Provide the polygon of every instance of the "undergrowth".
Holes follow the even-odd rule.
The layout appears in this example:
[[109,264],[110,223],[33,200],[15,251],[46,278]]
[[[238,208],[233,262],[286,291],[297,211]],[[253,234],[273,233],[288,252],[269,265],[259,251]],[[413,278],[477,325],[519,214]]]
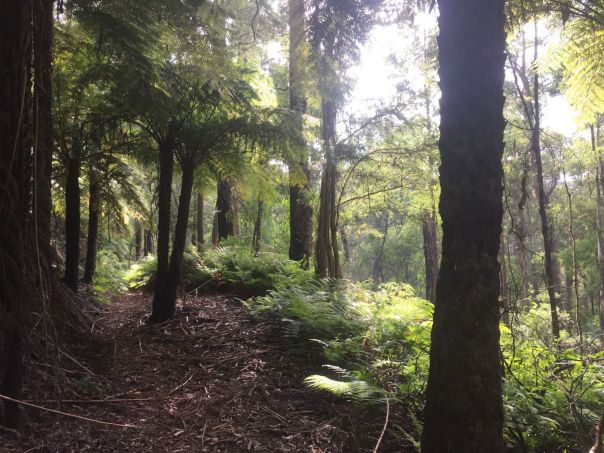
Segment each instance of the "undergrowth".
[[[325,363],[325,372],[307,377],[308,386],[362,404],[384,404],[386,399],[405,411],[406,426],[393,427],[402,445],[418,448],[429,361],[430,334],[434,305],[416,296],[409,284],[385,283],[376,291],[370,290],[370,284],[313,279],[312,273],[281,255],[266,252],[256,256],[242,247],[225,247],[209,250],[202,256],[194,252],[186,252],[183,267],[183,284],[189,292],[226,289],[238,294],[255,296],[242,301],[248,312],[253,317],[269,316],[280,321],[284,335],[298,339],[301,345],[321,345]],[[501,339],[506,441],[519,452],[546,452],[585,451],[592,443],[592,429],[604,410],[604,356],[594,329],[585,328],[583,344],[579,344],[577,336],[564,330],[560,341],[554,341],[550,332],[548,305],[535,303],[513,314],[511,327],[501,324]],[[146,258],[126,273],[128,287],[138,289],[152,289],[155,273],[155,260]],[[568,315],[561,315],[562,325],[572,325]],[[103,281],[112,282],[110,272]]]

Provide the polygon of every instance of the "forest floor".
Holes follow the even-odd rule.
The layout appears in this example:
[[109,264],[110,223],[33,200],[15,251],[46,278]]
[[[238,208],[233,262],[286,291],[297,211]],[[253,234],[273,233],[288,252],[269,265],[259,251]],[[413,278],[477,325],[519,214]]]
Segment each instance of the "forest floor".
[[[25,435],[0,429],[0,451],[57,452],[114,452],[357,452],[372,451],[382,430],[385,418],[385,408],[363,409],[331,396],[308,389],[303,382],[304,377],[320,370],[319,353],[304,350],[284,337],[276,322],[253,320],[246,316],[240,302],[225,296],[206,296],[187,299],[174,318],[160,325],[146,325],[150,304],[148,295],[129,294],[103,307],[96,317],[94,330],[103,343],[94,360],[86,361],[91,373],[77,380],[76,389],[63,399],[60,410],[92,421],[30,408],[26,410],[30,431]],[[388,434],[382,443],[380,451],[399,451]],[[57,409],[56,401],[29,401],[39,406]]]

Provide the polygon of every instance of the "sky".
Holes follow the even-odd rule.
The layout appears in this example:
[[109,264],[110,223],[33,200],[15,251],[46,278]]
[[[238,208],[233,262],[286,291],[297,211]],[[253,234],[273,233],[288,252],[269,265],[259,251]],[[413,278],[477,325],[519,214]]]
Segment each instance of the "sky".
[[[423,79],[418,67],[408,67],[403,76],[400,71],[387,63],[389,56],[393,54],[402,57],[410,50],[409,46],[413,45],[409,37],[395,25],[377,26],[373,31],[369,40],[362,48],[359,64],[350,69],[350,74],[356,82],[346,109],[349,112],[371,114],[377,101],[383,103],[394,97],[396,92],[396,83],[403,77],[407,77],[413,88],[421,88],[423,84]],[[576,114],[563,96],[549,97],[544,99],[542,123],[543,127],[570,137],[577,133]],[[436,14],[421,14],[416,17],[414,24],[416,31],[420,33],[436,30],[437,26]],[[511,74],[506,73],[506,78],[512,78]],[[433,99],[434,105],[439,99]]]

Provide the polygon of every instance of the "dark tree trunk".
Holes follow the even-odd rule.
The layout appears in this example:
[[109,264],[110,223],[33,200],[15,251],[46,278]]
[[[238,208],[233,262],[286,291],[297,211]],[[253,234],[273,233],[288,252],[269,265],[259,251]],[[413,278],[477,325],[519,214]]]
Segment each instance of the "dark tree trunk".
[[153,254],[154,250],[153,249],[153,235],[151,230],[145,228],[144,233],[144,244],[143,255],[146,256]]
[[322,135],[326,161],[323,171],[320,193],[320,202],[315,249],[315,274],[321,278],[341,278],[337,240],[337,213],[335,204],[337,171],[334,153],[336,134],[336,107],[334,101],[330,99],[322,99]]
[[437,287],[425,411],[425,421],[421,448],[423,453],[445,453],[504,452],[503,433],[502,372],[499,345],[499,254],[503,212],[502,162],[504,121],[503,112],[504,53],[506,40],[504,28],[504,0],[439,0],[439,71],[441,90],[441,118],[439,147],[442,161],[440,174],[441,188],[440,210],[443,223],[443,239],[442,258]]
[[65,274],[64,279],[67,286],[77,293],[78,286],[80,251],[80,188],[79,184],[80,168],[80,161],[78,157],[69,159],[67,164],[66,173],[65,202],[66,209],[65,214]]
[[510,305],[511,300],[510,295],[510,288],[508,278],[508,272],[506,260],[507,256],[506,252],[507,246],[504,238],[502,235],[500,254],[500,263],[501,267],[500,274],[500,287],[501,309],[501,319],[503,323],[509,326],[510,324],[510,311],[512,307]]
[[54,0],[35,0],[33,10],[34,38],[34,93],[35,161],[35,173],[34,200],[36,212],[35,221],[37,229],[37,245],[48,261],[51,259],[50,239],[51,235],[51,218],[52,208],[51,187],[53,130],[51,113],[52,95],[52,85],[51,81],[52,67],[53,17],[53,6]]
[[522,279],[521,286],[523,304],[528,305],[529,301],[529,285],[530,281],[529,268],[529,264],[527,259],[526,234],[525,206],[528,198],[528,194],[526,188],[528,173],[528,162],[525,162],[523,169],[523,174],[521,179],[520,192],[520,199],[517,206],[517,215],[516,215],[514,232],[517,242],[517,250],[518,260]]
[[262,238],[262,220],[264,208],[264,202],[259,198],[257,206],[257,214],[254,226],[252,241],[252,248],[255,255],[257,255],[260,251],[261,244]]
[[101,200],[100,194],[101,188],[98,177],[91,168],[89,178],[90,182],[89,207],[89,214],[86,258],[84,275],[83,279],[84,283],[92,283],[96,267],[97,252],[98,232]]
[[[602,223],[602,218],[603,196],[602,191],[604,186],[602,181],[604,169],[604,162],[601,155],[598,155],[598,161],[596,169],[596,211],[595,215],[597,248],[597,266],[599,277],[599,316],[600,334],[603,336],[601,342],[604,346],[604,227]],[[591,128],[592,149],[595,154],[599,145],[598,140],[599,130],[597,134],[593,126]],[[593,301],[592,303],[592,313],[593,311]]]
[[152,307],[151,322],[160,322],[170,317],[173,313],[166,309],[164,302],[166,299],[166,291],[169,263],[170,220],[173,170],[173,147],[170,142],[160,144],[159,169],[158,210],[157,264],[156,280],[154,297]]
[[[295,261],[303,261],[304,266],[308,266],[312,251],[312,209],[309,203],[310,196],[309,189],[309,170],[307,162],[308,157],[305,149],[304,155],[297,161],[289,164],[290,226],[290,235],[289,258]],[[290,29],[289,54],[290,109],[296,113],[296,125],[301,132],[303,125],[302,115],[306,113],[307,107],[307,101],[305,95],[305,83],[306,79],[305,62],[305,15],[304,0],[289,0],[289,25]]]
[[547,208],[548,202],[544,187],[543,169],[541,155],[541,145],[540,140],[541,136],[540,125],[540,104],[539,100],[540,88],[539,75],[535,72],[533,93],[534,101],[534,114],[535,116],[531,141],[531,146],[537,174],[537,182],[539,213],[541,221],[541,229],[544,242],[544,262],[547,290],[550,303],[550,308],[552,324],[552,332],[555,339],[559,338],[560,334],[560,327],[558,313],[558,307],[559,303],[558,292],[560,288],[559,281],[559,267],[555,258],[554,251],[555,246],[553,233],[551,229],[547,212]]
[[373,261],[372,270],[372,289],[377,292],[379,285],[383,280],[383,257],[385,245],[387,239],[389,224],[389,215],[387,211],[383,222],[379,219],[377,227],[382,229],[382,237],[377,249],[376,254]]
[[217,237],[218,241],[223,240],[235,235],[235,228],[232,187],[230,183],[227,179],[219,179],[217,182],[217,196],[216,207]]
[[425,267],[425,275],[426,299],[434,303],[435,299],[438,274],[438,256],[437,229],[435,213],[429,210],[425,210],[422,219],[423,243],[423,248]]
[[177,296],[178,285],[181,277],[181,268],[186,242],[189,215],[194,176],[194,165],[190,162],[186,161],[182,163],[182,180],[176,224],[175,226],[173,243],[169,266],[164,285],[160,291],[156,290],[155,299],[157,299],[158,311],[159,317],[154,319],[157,321],[164,321],[170,318],[175,313],[175,304]]
[[135,220],[135,257],[138,262],[142,257],[143,239],[143,237],[142,226],[139,220]]
[[[0,18],[0,94],[0,310],[0,394],[21,400],[22,339],[21,335],[24,324],[26,307],[31,298],[29,281],[32,277],[26,268],[27,258],[28,213],[30,205],[31,176],[29,157],[32,144],[31,119],[29,115],[31,105],[30,88],[31,40],[32,36],[31,23],[32,2],[28,0],[16,1],[7,0],[2,2]],[[20,428],[20,407],[12,402],[4,401],[1,405],[0,422],[14,428]]]
[[200,191],[197,194],[197,198],[196,221],[196,245],[200,251],[204,244],[204,218],[203,220],[204,212],[204,204],[203,195]]

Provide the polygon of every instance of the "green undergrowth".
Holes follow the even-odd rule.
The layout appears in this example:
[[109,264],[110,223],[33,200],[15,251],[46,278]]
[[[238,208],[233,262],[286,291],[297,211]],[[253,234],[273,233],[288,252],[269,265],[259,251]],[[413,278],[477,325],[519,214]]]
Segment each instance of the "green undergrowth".
[[[216,291],[230,292],[244,298],[259,295],[264,295],[270,290],[286,287],[291,284],[310,281],[312,277],[310,272],[301,268],[298,263],[288,260],[285,256],[274,253],[261,253],[256,256],[247,248],[235,246],[208,249],[202,255],[194,250],[187,250],[183,256],[181,285],[190,293],[198,293]],[[130,289],[152,291],[156,276],[156,261],[154,257],[148,257],[131,267],[125,276],[125,282]]]
[[[346,281],[316,280],[311,273],[280,254],[264,253],[255,256],[243,247],[231,246],[207,250],[202,256],[192,251],[186,253],[183,266],[183,284],[189,292],[226,290],[239,296],[251,317],[268,318],[279,321],[284,335],[296,341],[299,347],[322,351],[323,371],[306,378],[307,385],[319,391],[326,391],[361,405],[385,404],[386,399],[404,412],[405,426],[391,426],[391,433],[400,437],[399,445],[418,449],[429,362],[430,334],[434,306],[417,296],[408,284],[386,283],[374,292],[369,284]],[[513,314],[511,326],[501,325],[501,338],[506,442],[518,452],[546,452],[587,451],[592,443],[590,432],[604,411],[604,358],[597,335],[597,326],[584,326],[583,343],[579,343],[570,315],[561,312],[561,322],[566,328],[557,342],[551,335],[549,307],[545,304],[534,303]],[[131,268],[126,275],[127,286],[134,289],[152,289],[155,275],[155,260],[149,257]]]

